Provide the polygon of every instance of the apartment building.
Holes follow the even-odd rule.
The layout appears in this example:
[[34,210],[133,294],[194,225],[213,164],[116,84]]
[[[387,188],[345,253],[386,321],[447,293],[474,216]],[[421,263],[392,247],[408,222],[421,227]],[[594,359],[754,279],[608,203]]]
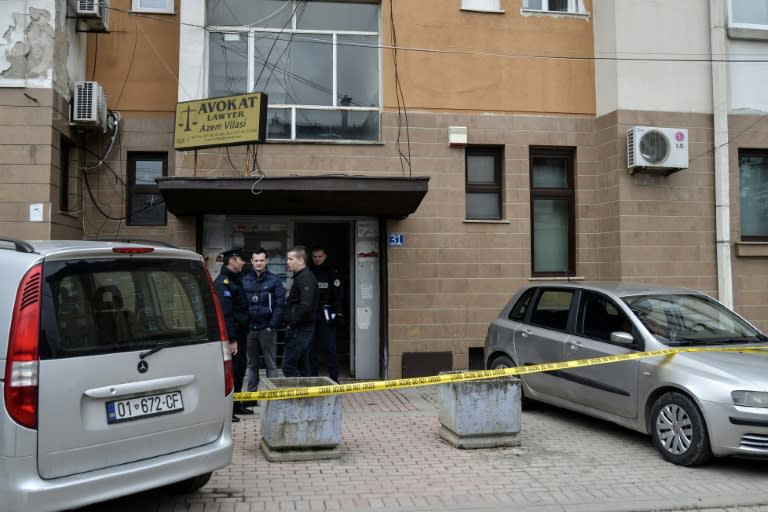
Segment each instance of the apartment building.
[[[67,40],[69,54],[52,56],[48,81],[1,71],[19,59],[0,42],[0,97],[4,98],[0,126],[2,154],[0,161],[14,181],[0,188],[0,225],[5,233],[34,238],[158,238],[204,253],[213,274],[218,271],[217,255],[230,247],[268,248],[272,269],[282,273],[285,252],[293,245],[323,245],[345,281],[348,323],[338,332],[343,371],[359,379],[420,375],[451,368],[480,367],[486,326],[517,287],[532,280],[615,279],[661,282],[701,289],[731,305],[758,325],[768,329],[766,178],[764,108],[758,84],[765,71],[761,58],[768,19],[758,2],[733,0],[646,2],[627,0],[368,0],[348,1],[262,0],[110,0],[109,32],[79,33],[77,12],[56,10],[58,1],[28,0],[7,23],[32,23],[32,5],[51,10],[48,41]],[[239,145],[175,150],[176,103],[253,93],[267,95],[265,140]],[[97,81],[105,90],[110,116],[105,130],[67,124],[67,105],[76,80]],[[628,166],[627,133],[642,137],[635,127],[656,127],[684,163],[669,168],[646,151]],[[45,157],[36,164],[40,186],[34,188],[26,151],[32,140],[19,130],[37,111],[26,95],[56,98],[40,121]],[[33,209],[42,203],[43,221],[33,220]]]

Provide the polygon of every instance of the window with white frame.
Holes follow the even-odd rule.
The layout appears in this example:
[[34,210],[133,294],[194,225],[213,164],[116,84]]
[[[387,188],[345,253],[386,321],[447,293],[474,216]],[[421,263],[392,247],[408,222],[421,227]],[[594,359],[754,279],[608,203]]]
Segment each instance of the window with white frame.
[[577,13],[583,12],[582,2],[579,0],[523,0],[523,9],[526,10],[552,12]]
[[495,12],[501,12],[500,0],[461,0],[461,9],[463,10]]
[[729,0],[729,26],[761,27],[768,28],[768,0]]
[[756,150],[740,149],[739,154],[740,226],[741,232],[741,241],[768,241],[768,150]]
[[207,13],[210,34],[209,47],[209,97],[224,96],[249,92],[263,92],[268,96],[267,138],[274,140],[379,141],[380,94],[379,35],[379,3],[370,1],[240,0],[229,0],[225,2],[208,2]]
[[174,14],[174,0],[132,0],[132,6],[131,11],[136,12],[157,13],[170,14]]

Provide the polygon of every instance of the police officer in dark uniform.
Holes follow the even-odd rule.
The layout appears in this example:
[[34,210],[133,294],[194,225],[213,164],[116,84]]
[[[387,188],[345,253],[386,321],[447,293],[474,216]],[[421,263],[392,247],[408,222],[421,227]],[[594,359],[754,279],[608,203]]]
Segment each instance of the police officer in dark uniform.
[[311,269],[317,279],[319,295],[319,305],[316,316],[315,332],[312,343],[311,358],[311,376],[317,376],[319,372],[318,355],[324,352],[330,378],[338,383],[338,366],[336,346],[336,324],[343,320],[344,304],[344,291],[340,274],[333,269],[327,261],[327,254],[324,248],[316,245],[311,251],[312,261]]
[[[223,266],[214,283],[221,305],[232,350],[232,361],[235,392],[241,392],[246,368],[246,336],[248,328],[248,306],[241,282],[241,273],[245,263],[241,249],[234,249],[223,253]],[[233,408],[232,422],[240,421],[235,414],[254,414],[249,409],[236,402]]]

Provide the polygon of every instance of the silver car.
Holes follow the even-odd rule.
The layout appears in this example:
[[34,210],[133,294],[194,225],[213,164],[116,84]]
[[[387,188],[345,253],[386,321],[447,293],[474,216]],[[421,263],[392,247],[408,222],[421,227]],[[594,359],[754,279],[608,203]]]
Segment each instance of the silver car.
[[25,241],[0,238],[0,382],[0,511],[20,512],[69,509],[160,486],[184,492],[204,486],[213,471],[230,464],[232,455],[231,416],[233,386],[230,355],[221,309],[201,257],[189,251],[146,244],[72,241]]
[[[664,458],[673,463],[688,466],[703,464],[713,456],[768,456],[768,353],[737,352],[690,352],[577,368],[521,375],[524,401],[535,400],[594,416],[651,435],[654,444]],[[705,294],[685,289],[609,282],[530,285],[518,291],[489,327],[485,343],[485,362],[488,369],[538,364],[681,347],[768,347],[768,338],[742,318]]]

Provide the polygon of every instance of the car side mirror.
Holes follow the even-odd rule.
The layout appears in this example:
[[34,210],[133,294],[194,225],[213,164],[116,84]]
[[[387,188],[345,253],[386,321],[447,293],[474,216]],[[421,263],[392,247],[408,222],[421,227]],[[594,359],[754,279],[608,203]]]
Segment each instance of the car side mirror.
[[629,332],[619,331],[615,331],[610,334],[610,341],[617,344],[626,345],[630,345],[634,344],[634,337]]

